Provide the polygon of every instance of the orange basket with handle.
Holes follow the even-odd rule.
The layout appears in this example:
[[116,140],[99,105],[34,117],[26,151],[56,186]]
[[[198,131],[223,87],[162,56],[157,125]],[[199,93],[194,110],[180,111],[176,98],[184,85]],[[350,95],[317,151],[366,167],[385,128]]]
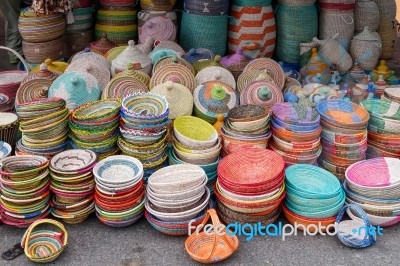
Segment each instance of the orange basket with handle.
[[[237,250],[239,243],[238,238],[234,235],[230,235],[226,233],[226,228],[220,221],[217,214],[215,209],[209,209],[202,223],[198,225],[202,230],[210,218],[215,232],[214,230],[211,235],[204,232],[198,233],[195,232],[189,236],[185,242],[185,248],[188,254],[195,260],[199,262],[208,264],[218,262],[228,258]],[[219,235],[215,231],[219,232],[223,231],[223,234]],[[225,229],[223,230],[218,229],[222,226]],[[200,231],[196,230],[198,232]]]

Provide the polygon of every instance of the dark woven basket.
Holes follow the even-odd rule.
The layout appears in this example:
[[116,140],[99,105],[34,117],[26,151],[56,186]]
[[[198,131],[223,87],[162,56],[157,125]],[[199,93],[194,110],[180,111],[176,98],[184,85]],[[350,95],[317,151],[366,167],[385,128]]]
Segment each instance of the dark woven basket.
[[62,37],[55,40],[47,42],[41,43],[31,43],[22,41],[22,47],[24,55],[26,59],[29,63],[35,64],[39,64],[43,62],[48,58],[49,58],[55,61],[61,58],[63,51],[64,45],[64,41],[63,37]]

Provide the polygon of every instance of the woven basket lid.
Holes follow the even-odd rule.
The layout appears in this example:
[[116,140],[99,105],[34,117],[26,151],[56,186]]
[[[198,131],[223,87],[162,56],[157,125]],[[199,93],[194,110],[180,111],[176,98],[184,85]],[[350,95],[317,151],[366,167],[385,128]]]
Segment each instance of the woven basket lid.
[[189,52],[184,55],[183,58],[187,61],[192,64],[197,61],[200,60],[205,59],[203,60],[213,59],[215,56],[213,52],[211,50],[203,48],[199,48],[195,49],[193,48],[189,50]]
[[243,72],[243,71],[248,64],[254,59],[248,56],[243,53],[243,48],[239,47],[234,54],[226,56],[221,58],[221,63],[223,66],[231,71],[238,72]]
[[272,77],[275,82],[276,85],[282,89],[284,88],[284,85],[286,77],[284,72],[280,64],[273,60],[269,58],[259,58],[252,61],[245,67],[244,71],[254,70],[255,69],[264,70]]
[[162,58],[174,56],[175,57],[179,57],[179,54],[175,51],[170,49],[162,48],[156,48],[148,55],[152,60],[153,65],[157,64],[159,60],[164,59]]
[[85,72],[89,73],[95,77],[99,82],[101,90],[105,90],[104,89],[110,81],[111,75],[110,71],[105,65],[101,64],[97,64],[94,62],[89,61],[83,58],[82,59],[74,60],[68,67],[65,72],[69,72],[73,71],[80,72]]
[[106,33],[102,33],[101,36],[101,38],[91,43],[90,44],[89,46],[91,50],[99,52],[102,54],[104,54],[106,53],[113,48],[115,48],[117,45],[108,39]]
[[18,121],[18,116],[16,114],[12,113],[1,113],[0,116],[0,126],[7,126],[12,124]]
[[86,59],[89,61],[90,61],[103,64],[109,69],[111,69],[111,64],[101,55],[95,52],[91,52],[89,48],[85,48],[84,51],[81,52],[74,55],[73,58],[69,59],[71,60],[71,63],[76,60],[81,59]]
[[153,66],[153,74],[157,72],[159,70],[168,65],[175,64],[179,64],[184,66],[188,68],[193,75],[195,75],[195,71],[192,65],[181,57],[173,56],[169,56],[161,59]]
[[176,40],[177,31],[175,26],[171,19],[165,17],[157,16],[159,17],[154,17],[147,21],[145,23],[141,28],[139,34],[139,39],[140,43],[144,43],[148,38],[152,38],[155,40],[168,40],[172,41]]
[[106,53],[105,52],[104,56],[109,63],[111,64],[113,60],[119,56],[127,47],[128,46],[124,45],[122,46],[118,46],[114,48],[113,48]]
[[120,70],[117,72],[123,71],[127,69],[127,65],[130,63],[134,64],[134,69],[139,70],[144,69],[148,67],[152,64],[151,58],[150,58],[138,48],[133,40],[128,41],[128,46],[117,58],[112,61],[112,72],[114,72],[113,70]]
[[189,116],[192,114],[193,106],[194,101],[193,100],[192,92],[186,87],[182,85],[177,83],[173,83],[171,80],[166,82],[158,85],[151,90],[151,92],[163,96],[167,99],[169,106],[170,111],[169,118],[173,120],[181,116]]
[[216,121],[218,114],[223,114],[225,118],[229,111],[233,108],[238,105],[238,99],[234,89],[228,85],[224,83],[217,81],[209,81],[197,87],[194,92],[194,97],[195,113],[197,117],[203,118],[207,121],[212,123]]
[[95,101],[100,99],[101,91],[99,83],[96,78],[92,75],[86,72],[69,72],[63,74],[54,81],[49,90],[48,95],[50,97],[58,97],[63,98],[66,102],[67,108],[71,111],[78,106],[88,102]]
[[58,73],[50,71],[45,63],[43,63],[40,65],[40,69],[38,72],[29,74],[23,81],[22,83],[24,83],[30,80],[37,79],[46,79],[52,81],[54,81],[59,75]]
[[167,40],[156,40],[154,43],[154,48],[161,48],[170,49],[175,51],[181,56],[183,56],[185,53],[184,49],[178,44],[176,42]]
[[48,96],[48,92],[52,83],[52,81],[44,79],[35,79],[26,82],[19,88],[16,94],[16,105],[22,104],[24,103],[43,100],[47,98]]
[[380,39],[379,34],[377,37],[377,35],[370,32],[368,26],[365,26],[363,31],[359,34],[354,36],[353,39],[353,40],[366,41],[380,41]]
[[192,64],[196,72],[197,73],[203,69],[207,67],[213,66],[217,66],[222,67],[224,66],[220,63],[221,58],[222,57],[218,55],[213,58],[215,59],[211,59],[205,60],[206,59],[199,60],[195,62]]
[[269,76],[265,70],[252,70],[250,71],[246,71],[242,73],[239,77],[237,81],[237,88],[239,95],[243,90],[243,89],[247,87],[247,85],[255,81],[260,80],[264,80],[270,82],[274,82],[274,80]]
[[273,83],[263,80],[255,81],[251,83],[244,89],[240,95],[240,101],[241,105],[248,104],[256,104],[266,106],[273,108],[274,104],[283,102],[283,96],[281,90],[278,86]]
[[135,72],[140,72],[129,69],[127,71],[117,74],[108,84],[104,90],[102,94],[102,99],[116,98],[120,98],[122,99],[127,96],[135,93],[142,92],[148,92],[148,86],[142,81],[140,75]]
[[114,80],[115,78],[124,77],[131,77],[140,81],[148,87],[150,86],[150,76],[145,73],[141,71],[134,70],[133,64],[128,64],[127,69],[128,70],[119,73],[114,76]]
[[195,88],[196,84],[195,78],[189,69],[184,66],[180,64],[171,64],[165,66],[161,68],[152,76],[150,85],[150,89],[160,84],[164,83],[168,81],[173,81],[174,83],[178,83],[183,85],[193,92]]
[[236,90],[236,82],[234,77],[230,71],[222,67],[218,66],[210,66],[203,69],[199,72],[197,74],[195,78],[198,85],[203,84],[209,81],[219,81],[224,83]]

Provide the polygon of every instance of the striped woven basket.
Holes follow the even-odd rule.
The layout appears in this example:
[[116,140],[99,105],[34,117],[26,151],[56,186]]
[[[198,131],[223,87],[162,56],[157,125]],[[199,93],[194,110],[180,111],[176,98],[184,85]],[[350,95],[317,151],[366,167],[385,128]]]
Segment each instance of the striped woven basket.
[[115,8],[117,9],[123,7],[131,7],[136,5],[138,1],[136,0],[99,0],[100,5],[104,7]]
[[74,54],[83,50],[93,41],[94,37],[94,30],[90,30],[85,32],[70,33],[66,33],[64,36],[64,46],[63,55],[68,58],[72,57]]
[[174,6],[175,6],[176,0],[141,0],[140,3],[142,9],[149,11],[169,11],[173,10]]
[[315,4],[316,0],[279,0],[278,3],[281,4],[289,6],[307,6]]
[[231,20],[229,27],[229,38],[228,43],[229,53],[232,54],[240,47],[244,47],[246,43],[253,42],[260,44],[260,54],[257,56],[266,57],[271,57],[275,49],[276,35],[276,30],[275,17],[271,6],[260,6],[256,7],[246,6],[241,6],[231,5],[231,14],[235,19],[235,21]]
[[35,64],[39,64],[43,62],[48,58],[49,58],[55,61],[59,59],[62,55],[64,46],[64,41],[63,37],[48,42],[40,43],[33,43],[22,41],[22,47],[24,55],[26,59],[29,63]]

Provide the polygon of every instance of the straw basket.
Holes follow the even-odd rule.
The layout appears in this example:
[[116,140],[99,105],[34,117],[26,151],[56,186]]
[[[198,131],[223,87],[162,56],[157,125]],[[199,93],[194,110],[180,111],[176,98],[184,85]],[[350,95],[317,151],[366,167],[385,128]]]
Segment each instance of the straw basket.
[[355,32],[357,33],[363,31],[364,27],[367,25],[372,32],[377,31],[377,30],[379,26],[380,16],[378,7],[376,3],[372,0],[358,0],[354,11],[355,28]]
[[40,43],[30,43],[22,40],[22,47],[24,55],[27,61],[34,64],[39,64],[43,62],[49,58],[55,61],[59,59],[62,55],[64,46],[64,41],[63,37],[48,42]]
[[136,5],[138,1],[136,0],[99,0],[100,5],[104,7],[113,8],[115,8],[132,7]]
[[75,54],[83,50],[93,41],[94,36],[94,32],[95,31],[91,30],[90,31],[75,33],[66,33],[64,36],[64,46],[63,55],[68,58],[72,57]]
[[150,11],[169,11],[173,10],[174,6],[175,6],[176,0],[141,0],[140,3],[142,9]]
[[384,20],[391,19],[396,17],[396,11],[397,9],[395,0],[374,0],[374,1],[378,7],[381,21]]
[[178,20],[177,15],[175,11],[153,11],[141,10],[138,14],[138,31],[140,32],[142,26],[149,20],[155,17],[166,17],[170,19],[173,23],[176,29],[177,27],[178,29]]
[[362,68],[366,70],[373,70],[377,65],[380,55],[382,51],[382,46],[380,41],[377,36],[370,33],[367,25],[363,32],[353,38],[350,49],[350,53],[352,57],[356,64],[357,64]]
[[394,19],[383,20],[381,19],[379,26],[378,32],[381,38],[382,44],[382,52],[381,59],[388,59],[392,58],[395,44],[397,37],[397,21]]
[[316,0],[279,0],[278,3],[281,4],[289,6],[307,6],[315,4]]

